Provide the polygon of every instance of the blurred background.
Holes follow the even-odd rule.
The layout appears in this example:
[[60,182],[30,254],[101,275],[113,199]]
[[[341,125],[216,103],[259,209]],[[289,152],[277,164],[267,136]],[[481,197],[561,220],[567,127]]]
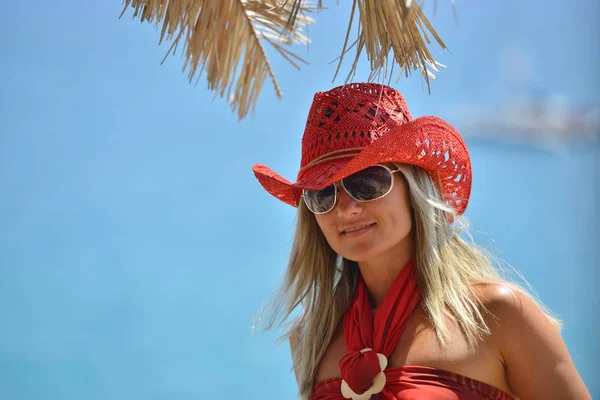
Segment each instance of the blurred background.
[[[181,71],[183,61],[178,54],[159,66],[169,44],[158,45],[159,31],[132,18],[131,11],[118,21],[122,5],[117,2],[32,2],[4,2],[0,32],[0,371],[0,399],[26,400],[124,399],[295,398],[296,390],[287,343],[277,344],[278,332],[251,334],[252,317],[277,287],[286,267],[296,212],[267,194],[253,177],[250,165],[263,162],[293,180],[300,162],[300,140],[313,93],[342,84],[345,75],[332,82],[352,3],[328,1],[309,29],[312,45],[294,49],[311,63],[298,72],[268,47],[285,98],[278,100],[268,79],[253,115],[240,123],[225,102],[206,90],[203,78],[195,87]],[[395,86],[405,95],[413,116],[436,115],[446,119],[464,133],[472,155],[474,170],[473,192],[468,212],[475,240],[523,273],[544,303],[565,321],[563,335],[579,370],[594,397],[600,398],[599,200],[600,174],[599,114],[600,92],[599,2],[594,0],[506,2],[456,2],[457,21],[448,2],[440,0],[434,16],[429,2],[424,9],[451,52],[432,48],[444,65],[429,93],[419,75],[401,79]],[[354,81],[366,80],[369,66],[363,60]]]

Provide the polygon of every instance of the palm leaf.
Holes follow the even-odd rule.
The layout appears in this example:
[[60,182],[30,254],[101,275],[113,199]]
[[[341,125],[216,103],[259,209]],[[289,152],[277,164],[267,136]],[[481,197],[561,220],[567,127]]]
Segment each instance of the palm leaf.
[[[314,21],[307,15],[314,10],[322,7],[322,0],[315,3],[302,0],[125,0],[122,16],[130,6],[135,10],[133,17],[161,26],[161,42],[165,39],[173,42],[167,54],[175,53],[179,43],[183,38],[184,72],[187,68],[189,81],[205,73],[209,88],[228,100],[240,119],[254,110],[259,93],[267,76],[271,79],[277,96],[281,97],[282,93],[262,43],[268,43],[296,68],[305,61],[286,47],[293,43],[306,44],[310,41],[304,33],[305,27]],[[408,76],[413,71],[419,71],[423,76],[429,89],[440,64],[434,59],[428,47],[431,43],[430,35],[444,50],[445,45],[417,3],[411,0],[353,0],[352,10],[347,32],[334,78],[338,75],[345,55],[354,48],[355,56],[345,80],[347,82],[355,75],[358,62],[364,50],[372,67],[368,81],[391,79],[395,65],[399,65],[401,74]],[[359,29],[355,40],[349,45],[350,38],[355,18]]]
[[354,76],[358,61],[364,50],[370,63],[371,74],[367,80],[372,81],[378,78],[384,80],[391,77],[394,65],[399,65],[401,73],[407,76],[413,71],[419,71],[423,76],[430,90],[430,79],[436,79],[434,72],[438,72],[438,66],[443,66],[434,59],[428,47],[431,43],[428,33],[432,36],[441,48],[446,48],[445,44],[436,32],[418,4],[409,0],[353,0],[353,5],[345,41],[338,62],[338,67],[334,80],[338,74],[345,54],[350,50],[348,44],[357,8],[359,21],[357,38],[350,47],[356,48],[354,61],[346,78],[346,83]]
[[[281,46],[295,43],[306,44],[310,41],[302,32],[303,27],[314,21],[306,15],[313,8],[303,4],[296,10],[292,10],[292,4],[277,5],[275,0],[125,0],[122,16],[129,7],[134,8],[134,18],[162,25],[160,41],[169,40],[172,44],[167,54],[174,53],[182,38],[184,42],[183,55],[185,59],[184,70],[188,70],[188,77],[190,81],[205,72],[209,88],[228,100],[241,120],[249,111],[253,111],[260,91],[267,76],[271,79],[278,97],[282,96],[281,90],[262,44],[261,38],[275,46],[276,50],[290,60],[305,61]],[[288,26],[292,12],[297,13],[294,26]]]

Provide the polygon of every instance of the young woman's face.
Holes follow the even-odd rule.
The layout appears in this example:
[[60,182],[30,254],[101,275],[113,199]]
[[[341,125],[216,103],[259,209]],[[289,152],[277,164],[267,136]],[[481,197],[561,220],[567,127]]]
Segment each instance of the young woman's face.
[[412,227],[411,204],[407,183],[399,171],[393,175],[394,183],[391,192],[384,197],[374,201],[361,203],[351,198],[339,184],[336,206],[328,213],[315,215],[316,220],[325,237],[329,244],[336,253],[349,260],[359,262],[367,262],[389,256],[393,257],[403,250],[412,249]]

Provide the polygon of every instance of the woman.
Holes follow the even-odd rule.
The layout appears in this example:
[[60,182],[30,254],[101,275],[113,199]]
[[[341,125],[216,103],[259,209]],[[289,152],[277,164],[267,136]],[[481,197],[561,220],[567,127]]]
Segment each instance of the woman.
[[431,117],[412,118],[402,96],[392,88],[376,84],[357,83],[315,94],[302,142],[302,160],[297,182],[293,184],[261,164],[252,168],[263,187],[275,197],[298,208],[298,222],[288,271],[268,327],[285,318],[300,304],[302,313],[288,332],[301,399],[512,399],[587,399],[591,398],[573,363],[559,333],[559,324],[519,287],[502,280],[483,251],[461,238],[459,226],[469,199],[471,184],[471,166],[468,151],[459,133],[442,119]]

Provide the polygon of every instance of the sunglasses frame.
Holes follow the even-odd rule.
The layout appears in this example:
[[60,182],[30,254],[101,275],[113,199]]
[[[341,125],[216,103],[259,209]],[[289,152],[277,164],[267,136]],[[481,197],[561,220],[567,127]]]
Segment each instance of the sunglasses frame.
[[[400,172],[400,169],[392,169],[383,164],[376,164],[356,172],[357,173],[363,171],[368,168],[375,166],[381,167],[388,171],[391,178],[391,182],[390,187],[386,193],[374,199],[366,200],[359,200],[354,197],[350,194],[348,190],[345,186],[343,180],[346,178],[342,178],[340,181],[330,184],[334,186],[334,201],[332,206],[329,210],[321,212],[315,212],[309,207],[305,197],[307,190],[302,190],[302,197],[304,202],[307,207],[312,213],[316,215],[320,215],[328,213],[332,211],[335,207],[337,203],[338,193],[339,190],[338,187],[340,184],[348,196],[354,200],[361,203],[366,203],[378,200],[383,198],[389,194],[393,190],[394,184],[393,173]],[[326,187],[320,190],[326,189],[327,185]]]

